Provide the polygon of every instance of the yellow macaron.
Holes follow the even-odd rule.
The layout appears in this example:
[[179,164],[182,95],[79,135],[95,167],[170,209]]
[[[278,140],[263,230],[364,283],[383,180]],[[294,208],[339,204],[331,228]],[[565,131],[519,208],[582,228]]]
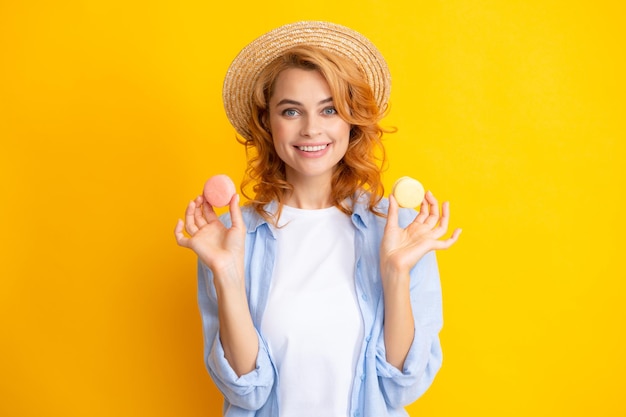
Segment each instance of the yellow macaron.
[[393,186],[392,192],[400,207],[409,208],[414,208],[420,205],[424,199],[425,193],[423,185],[418,181],[413,178],[405,176],[398,179]]

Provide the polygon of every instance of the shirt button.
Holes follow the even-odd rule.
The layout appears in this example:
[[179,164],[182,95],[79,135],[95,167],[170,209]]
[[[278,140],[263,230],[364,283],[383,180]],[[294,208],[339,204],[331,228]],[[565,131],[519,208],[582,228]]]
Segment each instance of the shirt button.
[[362,294],[361,297],[364,301],[368,301],[368,298],[366,294]]
[[361,416],[360,415],[360,413],[358,410],[354,412],[354,416],[357,417]]
[[368,342],[371,340],[371,336],[368,335],[365,339],[367,343]]

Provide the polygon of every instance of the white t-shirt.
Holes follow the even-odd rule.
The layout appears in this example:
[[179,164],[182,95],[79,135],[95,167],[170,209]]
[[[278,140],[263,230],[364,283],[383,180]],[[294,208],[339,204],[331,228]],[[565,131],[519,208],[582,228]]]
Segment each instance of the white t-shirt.
[[261,330],[278,370],[278,396],[280,417],[348,417],[351,391],[358,356],[363,336],[363,322],[357,300],[355,285],[355,252],[354,239],[355,229],[349,216],[334,207],[320,210],[306,210],[284,206],[277,235],[277,257],[268,300],[261,326]]

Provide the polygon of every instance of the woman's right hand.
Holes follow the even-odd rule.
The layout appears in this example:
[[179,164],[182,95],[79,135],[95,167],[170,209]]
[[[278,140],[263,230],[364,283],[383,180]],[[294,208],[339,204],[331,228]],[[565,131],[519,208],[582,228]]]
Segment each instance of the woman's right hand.
[[179,220],[175,229],[175,235],[178,245],[192,249],[203,263],[209,267],[216,276],[244,277],[243,265],[246,230],[239,205],[239,195],[235,194],[229,204],[232,223],[232,227],[226,228],[219,220],[212,206],[201,196],[190,202],[185,212],[185,221]]
[[216,290],[219,322],[219,337],[224,350],[225,357],[237,375],[241,376],[255,370],[258,353],[258,337],[251,317],[246,295],[244,275],[244,252],[246,231],[239,203],[239,197],[235,193],[229,204],[232,226],[227,229],[220,221],[212,206],[201,196],[190,202],[186,210],[185,221],[179,220],[175,229],[176,239],[179,245],[193,250],[204,264],[210,268],[213,273],[213,283]]

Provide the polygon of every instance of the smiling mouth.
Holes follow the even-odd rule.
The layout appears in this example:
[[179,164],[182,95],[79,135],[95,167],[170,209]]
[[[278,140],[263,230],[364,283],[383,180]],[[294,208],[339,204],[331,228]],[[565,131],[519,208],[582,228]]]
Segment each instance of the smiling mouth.
[[328,147],[328,144],[324,145],[308,146],[297,146],[298,149],[305,152],[314,152],[322,150]]

